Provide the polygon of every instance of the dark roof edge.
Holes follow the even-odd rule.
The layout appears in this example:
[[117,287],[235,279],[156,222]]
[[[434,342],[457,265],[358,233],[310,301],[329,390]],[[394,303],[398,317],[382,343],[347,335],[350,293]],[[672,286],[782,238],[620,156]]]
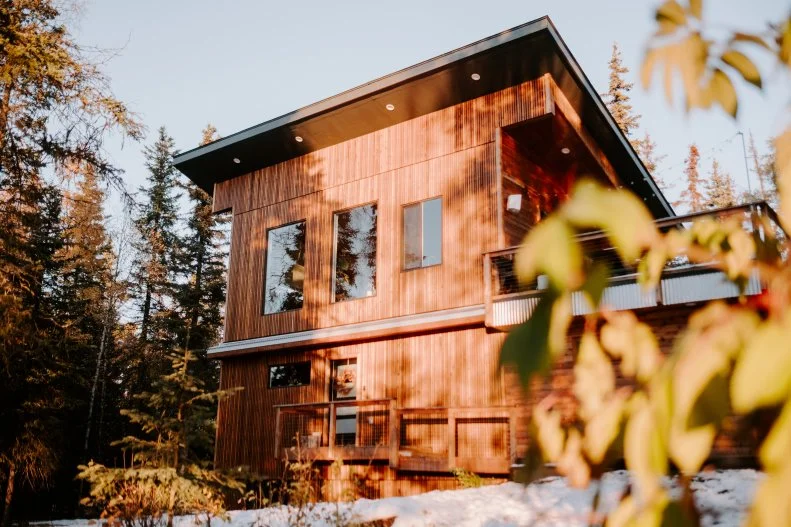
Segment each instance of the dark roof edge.
[[659,188],[630,143],[604,104],[599,94],[595,89],[566,44],[554,24],[549,18],[545,17],[548,23],[547,28],[557,44],[562,57],[569,69],[577,79],[582,87],[587,91],[603,116],[615,133],[618,139],[641,172],[644,179],[667,212],[669,217],[677,215]]
[[[500,45],[548,28],[554,28],[548,16],[544,16],[440,55],[378,78],[330,97],[222,138],[211,143],[182,152],[173,158],[176,165],[229,146],[268,131],[314,118],[326,113],[424,76],[452,64]],[[553,29],[553,35],[558,35]]]

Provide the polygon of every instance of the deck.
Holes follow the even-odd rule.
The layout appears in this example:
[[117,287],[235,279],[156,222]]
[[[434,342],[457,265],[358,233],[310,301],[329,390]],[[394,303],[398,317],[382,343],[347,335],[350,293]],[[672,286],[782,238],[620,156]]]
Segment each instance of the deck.
[[445,472],[458,468],[484,474],[508,474],[516,456],[516,407],[454,408],[437,407],[417,408],[399,408],[393,399],[379,399],[276,405],[276,425],[275,454],[280,460],[330,462],[337,460],[368,463],[385,462],[393,469],[416,472]]
[[[606,262],[612,271],[609,285],[603,293],[602,304],[613,310],[626,310],[695,303],[717,299],[735,298],[739,296],[738,287],[727,279],[724,273],[710,265],[691,262],[684,258],[676,258],[668,263],[656,288],[645,290],[637,281],[636,266],[624,266],[603,232],[582,233],[578,237],[587,254],[597,261]],[[484,253],[485,318],[487,327],[504,330],[523,322],[530,317],[546,286],[542,277],[528,284],[520,283],[514,272],[515,257],[520,246]],[[760,217],[767,217],[778,235],[784,236],[774,211],[764,202],[669,218],[656,221],[657,227],[663,231],[689,228],[693,221],[703,218],[719,220],[736,217],[741,219],[743,227],[754,235],[759,243],[765,238],[764,227]],[[572,296],[572,311],[574,315],[584,315],[594,311],[582,292],[574,292]],[[761,293],[763,286],[760,274],[756,269],[749,280],[743,293],[748,296]]]

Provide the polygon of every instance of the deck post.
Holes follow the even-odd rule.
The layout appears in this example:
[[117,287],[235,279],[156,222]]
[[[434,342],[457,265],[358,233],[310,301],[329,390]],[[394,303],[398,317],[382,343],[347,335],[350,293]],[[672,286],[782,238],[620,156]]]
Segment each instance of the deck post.
[[451,408],[448,412],[448,470],[451,470],[456,467],[456,414],[455,410]]
[[388,440],[389,444],[389,464],[390,468],[397,469],[398,465],[399,437],[399,417],[396,408],[396,399],[391,399],[389,406],[389,436]]
[[330,458],[334,458],[334,450],[336,438],[336,407],[334,402],[330,402],[328,411],[329,427],[328,449]]
[[518,421],[518,416],[517,414],[518,410],[516,406],[508,413],[509,427],[509,439],[510,443],[509,447],[510,461],[511,465],[517,462],[517,430],[516,425]]
[[280,450],[282,429],[281,428],[281,408],[278,407],[276,410],[275,423],[274,451],[274,456],[276,460],[280,461]]

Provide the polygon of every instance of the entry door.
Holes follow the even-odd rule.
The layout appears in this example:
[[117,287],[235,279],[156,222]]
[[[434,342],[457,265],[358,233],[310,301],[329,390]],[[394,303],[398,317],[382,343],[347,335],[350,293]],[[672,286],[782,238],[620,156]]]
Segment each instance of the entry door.
[[[332,401],[357,400],[357,358],[350,358],[332,361],[332,379],[330,385],[330,397]],[[336,411],[336,431],[335,444],[340,446],[344,445],[353,446],[356,441],[357,419],[357,407],[338,407]]]

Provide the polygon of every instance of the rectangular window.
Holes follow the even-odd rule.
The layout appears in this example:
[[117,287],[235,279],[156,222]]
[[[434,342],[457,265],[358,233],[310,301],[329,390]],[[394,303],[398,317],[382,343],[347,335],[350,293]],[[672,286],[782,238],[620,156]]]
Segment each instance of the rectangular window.
[[333,295],[333,302],[373,296],[376,292],[377,213],[377,204],[370,204],[339,212],[334,214]]
[[292,387],[309,385],[311,377],[311,365],[310,361],[270,366],[269,371],[269,387],[273,388]]
[[269,230],[267,234],[267,248],[264,295],[264,315],[302,308],[303,303],[303,290],[305,271],[305,220]]
[[442,260],[442,198],[435,198],[429,200],[405,206],[403,212],[403,261],[404,269],[413,269],[441,264]]

